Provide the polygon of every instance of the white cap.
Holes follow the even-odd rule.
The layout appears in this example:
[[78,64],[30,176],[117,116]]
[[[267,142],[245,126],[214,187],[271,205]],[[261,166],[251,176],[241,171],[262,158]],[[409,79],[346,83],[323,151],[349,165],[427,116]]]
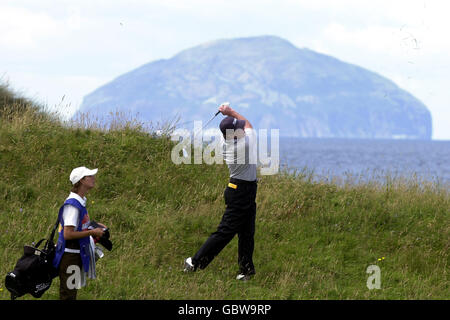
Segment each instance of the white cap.
[[70,181],[71,181],[73,185],[80,181],[83,177],[87,176],[91,176],[96,174],[98,170],[98,168],[92,170],[85,167],[78,167],[74,169],[73,169],[70,175]]

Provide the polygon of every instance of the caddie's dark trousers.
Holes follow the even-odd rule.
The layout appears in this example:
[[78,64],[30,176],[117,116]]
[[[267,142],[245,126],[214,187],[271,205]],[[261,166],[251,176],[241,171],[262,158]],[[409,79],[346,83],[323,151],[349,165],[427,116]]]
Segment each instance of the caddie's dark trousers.
[[250,182],[231,178],[230,183],[225,190],[224,194],[226,209],[221,221],[216,232],[212,233],[207,240],[191,260],[196,268],[204,269],[221,251],[232,239],[237,232],[239,238],[238,247],[238,261],[240,273],[250,275],[255,273],[253,261],[254,241],[255,227],[257,182]]
[[74,266],[78,266],[82,271],[82,262],[80,254],[76,253],[69,253],[65,252],[62,257],[59,267],[60,287],[60,300],[76,300],[77,294],[78,289],[69,289],[67,285],[67,281],[73,272],[67,272],[69,267]]

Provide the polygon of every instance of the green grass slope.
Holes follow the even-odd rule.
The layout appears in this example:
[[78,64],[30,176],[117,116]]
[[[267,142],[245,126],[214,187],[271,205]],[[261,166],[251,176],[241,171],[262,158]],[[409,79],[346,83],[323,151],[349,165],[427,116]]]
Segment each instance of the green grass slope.
[[[206,269],[192,274],[182,273],[183,259],[193,254],[216,228],[225,208],[223,197],[228,171],[226,165],[174,165],[169,156],[174,143],[166,138],[155,138],[136,127],[125,126],[108,131],[70,127],[44,114],[37,116],[32,112],[9,112],[9,116],[0,119],[0,276],[12,270],[25,245],[47,236],[71,187],[68,177],[72,168],[82,165],[99,169],[96,188],[88,194],[88,211],[91,218],[110,226],[114,249],[96,264],[98,279],[89,281],[79,292],[78,299],[445,299],[449,297],[448,265],[449,239],[449,199],[447,187],[390,181],[384,185],[374,184],[338,186],[330,183],[315,183],[305,174],[291,175],[282,173],[275,176],[262,176],[258,188],[254,260],[257,274],[251,281],[242,283],[235,280],[237,272],[237,236]],[[381,289],[368,290],[366,267],[374,264],[381,268]],[[42,298],[58,299],[59,279],[55,281]],[[2,278],[0,285],[0,299],[10,299]],[[33,299],[28,295],[24,299]]]

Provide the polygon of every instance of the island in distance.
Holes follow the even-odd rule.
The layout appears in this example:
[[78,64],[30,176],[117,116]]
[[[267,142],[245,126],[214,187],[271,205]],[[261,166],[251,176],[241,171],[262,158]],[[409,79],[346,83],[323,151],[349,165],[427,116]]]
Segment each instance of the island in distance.
[[85,96],[75,118],[81,113],[103,116],[112,112],[121,112],[138,115],[139,119],[156,123],[178,118],[183,123],[196,120],[207,121],[214,113],[221,102],[229,101],[232,107],[249,118],[256,129],[280,129],[280,136],[291,137],[364,138],[399,139],[419,139],[430,140],[432,133],[432,121],[430,112],[423,103],[388,79],[363,68],[305,48],[298,48],[284,39],[274,36],[253,37],[219,40],[206,43],[182,51],[171,58],[151,62],[120,76]]

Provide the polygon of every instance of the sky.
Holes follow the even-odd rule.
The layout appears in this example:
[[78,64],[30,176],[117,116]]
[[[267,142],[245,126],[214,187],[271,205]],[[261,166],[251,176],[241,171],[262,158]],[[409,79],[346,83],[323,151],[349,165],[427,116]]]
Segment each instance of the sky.
[[365,68],[388,78],[423,102],[431,112],[433,123],[433,140],[450,140],[450,38],[448,34],[450,27],[450,2],[445,0],[371,0],[271,0],[183,0],[51,0],[0,0],[0,81],[9,83],[12,89],[45,105],[51,110],[58,109],[62,115],[69,117],[80,105],[84,96],[120,75],[155,60],[170,58],[182,50],[213,40],[266,35],[282,37],[300,48],[307,48]]

